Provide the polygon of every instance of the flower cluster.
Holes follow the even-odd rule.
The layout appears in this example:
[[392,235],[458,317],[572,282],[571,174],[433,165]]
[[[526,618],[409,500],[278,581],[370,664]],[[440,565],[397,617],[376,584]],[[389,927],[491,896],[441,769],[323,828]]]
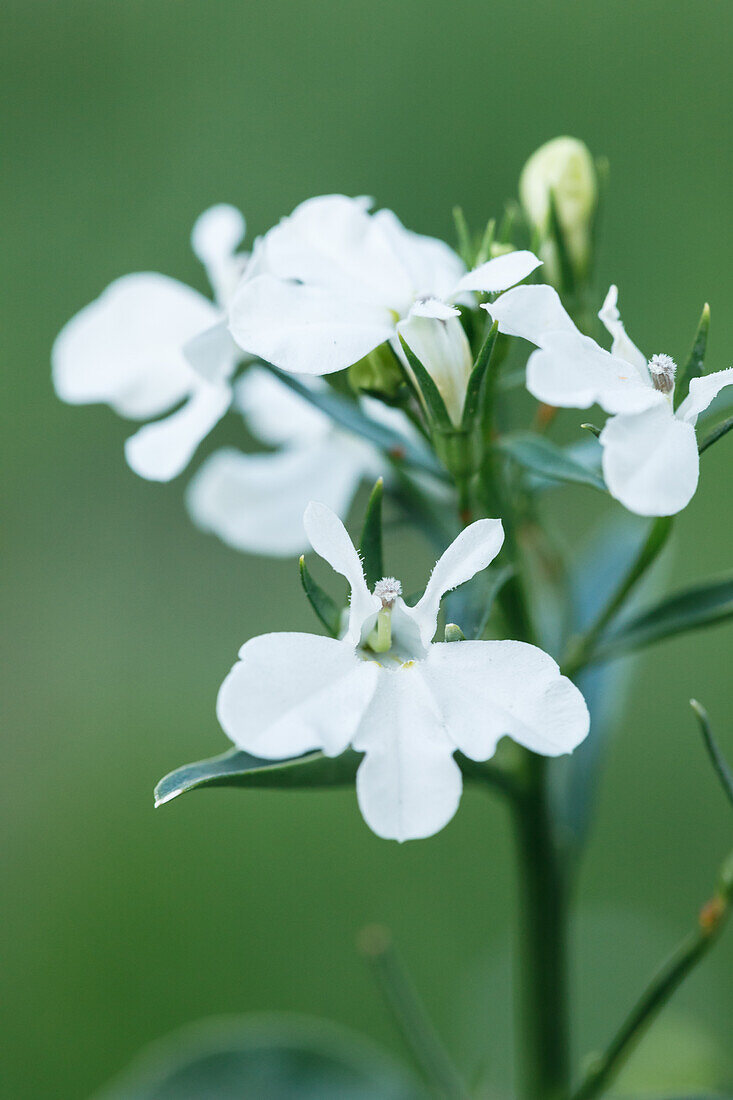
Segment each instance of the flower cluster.
[[[551,756],[572,751],[588,733],[589,715],[581,694],[539,645],[521,554],[522,533],[543,485],[582,480],[601,487],[630,511],[653,518],[677,513],[691,501],[700,475],[695,422],[724,386],[733,384],[733,368],[703,375],[704,339],[684,372],[690,393],[680,401],[677,365],[666,353],[646,358],[626,335],[612,286],[597,314],[613,340],[607,352],[582,328],[589,297],[599,180],[587,149],[573,139],[560,139],[534,154],[520,180],[524,220],[472,238],[459,218],[460,253],[438,239],[407,230],[391,210],[372,210],[372,200],[331,194],[307,200],[256,241],[250,254],[240,251],[246,225],[238,210],[221,204],[205,212],[194,225],[191,244],[211,284],[211,299],[163,274],[132,274],[117,280],[64,327],[53,348],[53,376],[58,396],[71,403],[105,402],[121,415],[146,422],[125,442],[126,461],[143,478],[165,482],[179,475],[230,408],[268,450],[215,449],[200,465],[185,495],[196,524],[241,550],[290,556],[310,546],[348,581],[352,596],[346,613],[303,572],[306,592],[332,637],[276,633],[247,641],[219,693],[218,718],[235,747],[260,761],[362,753],[355,782],[362,813],[376,834],[401,840],[430,835],[446,824],[456,810],[463,782],[457,757],[486,762],[504,736],[536,754]],[[404,602],[401,583],[361,559],[342,524],[360,483],[382,476],[395,507],[429,534],[442,552],[420,601]],[[508,432],[497,416],[507,359],[522,351],[513,336],[536,345],[526,364],[526,389],[545,406],[585,409],[598,404],[609,416],[599,436],[602,477],[551,438]],[[468,608],[476,629],[467,641],[457,627],[435,642],[441,598],[488,567],[504,541],[502,521],[474,516],[500,514],[511,535],[497,622]]]

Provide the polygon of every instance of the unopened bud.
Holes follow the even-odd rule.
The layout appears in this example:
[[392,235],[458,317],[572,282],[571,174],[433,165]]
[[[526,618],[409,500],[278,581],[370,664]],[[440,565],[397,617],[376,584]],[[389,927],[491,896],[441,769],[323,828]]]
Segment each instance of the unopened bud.
[[552,140],[543,145],[529,158],[522,171],[519,183],[519,195],[527,219],[540,236],[540,253],[552,283],[559,280],[557,245],[553,238],[551,222],[551,202],[553,198],[567,253],[577,275],[582,278],[586,275],[590,264],[592,243],[592,225],[598,201],[598,182],[594,161],[586,145],[578,139],[564,136]]
[[393,352],[389,346],[383,344],[370,352],[360,360],[350,366],[348,370],[349,382],[354,390],[381,395],[393,399],[397,394],[404,381],[403,374]]
[[649,360],[648,367],[654,388],[665,395],[670,394],[674,391],[677,367],[673,358],[665,354],[656,354]]

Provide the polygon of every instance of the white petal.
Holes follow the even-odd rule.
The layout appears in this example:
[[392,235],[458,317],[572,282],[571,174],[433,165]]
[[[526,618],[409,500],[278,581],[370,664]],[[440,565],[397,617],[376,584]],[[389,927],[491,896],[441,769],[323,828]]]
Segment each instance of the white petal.
[[122,277],[111,284],[100,296],[71,319],[56,338],[52,353],[53,379],[57,394],[65,401],[73,403],[107,402],[123,415],[143,418],[158,415],[180,401],[190,390],[196,379],[182,352],[183,346],[194,336],[218,321],[218,311],[206,298],[176,280],[154,273],[142,273]]
[[489,293],[504,291],[524,279],[543,263],[531,251],[518,250],[492,259],[469,272],[458,282],[457,291],[479,291]]
[[184,406],[166,418],[146,425],[126,441],[125,453],[128,464],[140,476],[150,480],[167,481],[177,476],[188,464],[198,446],[225,413],[231,401],[231,387],[201,385]]
[[[404,227],[397,216],[391,210],[383,209],[373,215],[373,221],[388,242],[393,255],[404,273],[408,288],[409,298],[432,297],[445,300],[449,298],[465,271],[465,267],[459,256],[442,240],[413,232]],[[408,311],[400,310],[402,316]]]
[[361,560],[341,520],[327,505],[312,500],[305,511],[304,522],[305,532],[315,552],[332,566],[334,570],[346,578],[351,588],[349,626],[346,638],[354,645],[358,644],[363,635],[372,628],[375,617],[381,606],[381,601],[369,591],[364,576]]
[[[262,367],[253,366],[248,369],[235,385],[235,405],[244,416],[251,431],[263,442],[273,446],[302,443],[321,439],[332,432],[332,423],[328,417],[307,400],[300,396]],[[310,375],[300,379],[311,388],[321,387],[325,384]]]
[[550,756],[571,752],[588,734],[589,713],[582,695],[572,682],[562,675],[555,661],[540,649],[527,643],[512,641],[466,641],[432,645],[422,665],[424,678],[437,703],[453,743],[471,759],[484,760],[492,756],[500,737],[507,735],[534,752]]
[[[399,322],[398,331],[424,366],[434,381],[444,401],[451,420],[456,426],[460,426],[468,381],[473,368],[473,358],[468,340],[460,321],[455,317],[443,320],[421,315],[413,315],[407,321]],[[412,370],[406,362],[407,369]]]
[[362,301],[399,311],[410,299],[411,286],[379,224],[368,212],[363,199],[352,199],[342,195],[327,195],[309,199],[296,208],[292,214],[268,232],[264,240],[267,270],[284,279],[294,279],[310,285],[329,289],[339,295],[352,296]]
[[677,411],[677,416],[695,425],[699,414],[707,408],[722,389],[733,384],[733,367],[722,371],[716,372],[691,380],[688,395],[680,405]]
[[339,515],[345,515],[361,480],[362,467],[345,449],[337,438],[328,437],[311,444],[269,454],[244,454],[232,448],[218,450],[202,464],[187,489],[186,500],[191,517],[198,526],[213,533],[233,548],[247,552],[278,556],[299,554],[308,548],[303,526],[303,514],[313,496],[326,503]]
[[200,378],[209,383],[218,383],[228,380],[233,373],[238,360],[242,358],[242,353],[234,342],[225,319],[220,321],[195,336],[187,342],[183,349],[184,356],[192,368]]
[[414,317],[437,319],[445,321],[460,317],[460,311],[456,308],[437,298],[433,297],[419,298],[411,307],[408,317],[408,321]]
[[414,608],[405,609],[419,629],[423,645],[427,646],[434,637],[441,598],[447,592],[468,580],[481,570],[487,567],[500,551],[504,538],[501,521],[497,519],[482,519],[473,523],[463,530],[443,554],[436,564],[424,593]]
[[228,204],[218,204],[204,211],[195,222],[191,236],[192,249],[205,268],[216,298],[221,306],[225,306],[234,290],[246,264],[246,257],[235,254],[245,235],[247,223],[238,209]]
[[590,338],[577,333],[556,332],[544,338],[544,347],[532,353],[527,364],[527,389],[539,400],[555,406],[578,408],[587,408],[596,403],[610,413],[636,413],[653,406],[666,403],[666,398],[649,383],[641,381],[634,367],[601,348]]
[[662,404],[634,416],[617,416],[608,420],[600,436],[603,452],[603,474],[611,494],[632,512],[647,516],[672,515],[684,508],[695,493],[699,475],[699,459],[694,426],[674,416],[670,403],[666,399]]
[[502,295],[494,302],[482,306],[499,325],[499,330],[507,335],[518,336],[541,347],[548,335],[558,331],[581,335],[564,308],[556,291],[552,287],[544,285],[529,285],[515,288]]
[[375,689],[378,669],[374,663],[361,660],[347,643],[329,638],[299,633],[272,633],[252,639],[241,648],[239,658],[220,688],[217,701],[217,716],[227,736],[241,749],[267,759],[287,758],[320,748],[327,756],[336,756],[344,751],[352,739]]
[[616,286],[612,285],[609,290],[598,316],[604,326],[613,338],[611,351],[613,355],[622,358],[634,367],[642,380],[649,382],[649,375],[646,358],[630,339],[626,333],[617,305],[618,290]]
[[440,716],[421,676],[420,665],[416,664],[409,668],[393,671],[381,670],[377,687],[353,743],[355,748],[367,753],[357,772],[357,794],[361,811],[369,827],[379,836],[400,841],[428,837],[442,829],[457,811],[462,789],[462,775],[452,755],[455,747],[447,736]]
[[230,311],[230,329],[237,343],[246,351],[289,371],[313,375],[325,375],[345,368],[394,335],[394,321],[389,312],[380,306],[344,297],[333,291],[279,280],[268,274],[242,283],[233,298]]

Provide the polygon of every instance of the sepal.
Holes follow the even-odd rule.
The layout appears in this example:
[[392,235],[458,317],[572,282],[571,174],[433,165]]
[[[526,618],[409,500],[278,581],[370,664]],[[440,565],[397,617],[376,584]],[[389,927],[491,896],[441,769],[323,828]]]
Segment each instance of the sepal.
[[336,602],[314,579],[307,567],[304,556],[302,554],[299,560],[299,574],[303,589],[314,611],[321,622],[332,637],[337,637],[340,631],[341,621],[341,610]]

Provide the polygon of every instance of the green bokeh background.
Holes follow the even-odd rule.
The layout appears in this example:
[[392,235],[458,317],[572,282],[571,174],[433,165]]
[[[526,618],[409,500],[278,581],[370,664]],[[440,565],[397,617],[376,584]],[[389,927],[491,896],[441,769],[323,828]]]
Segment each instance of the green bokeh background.
[[[600,282],[619,281],[626,324],[643,348],[684,355],[705,298],[713,315],[709,367],[718,370],[733,360],[731,42],[733,7],[718,0],[609,0],[605,3],[299,0],[4,0],[0,52],[4,154],[0,179],[4,478],[2,847],[2,1094],[14,1100],[87,1097],[150,1040],[191,1019],[244,1010],[288,1009],[323,1015],[398,1047],[354,944],[357,929],[375,919],[393,930],[436,1018],[469,1063],[481,1046],[501,1078],[502,1035],[510,1009],[502,960],[515,918],[510,838],[502,808],[471,792],[454,822],[434,840],[397,847],[371,836],[357,813],[353,794],[205,792],[153,812],[152,785],[167,769],[226,747],[212,711],[217,688],[244,638],[264,630],[311,628],[293,564],[238,556],[190,526],[180,501],[184,479],[165,487],[144,483],[126,469],[120,447],[130,428],[105,408],[77,409],[56,402],[49,383],[49,347],[60,325],[119,273],[157,269],[204,287],[187,240],[193,217],[215,200],[241,204],[254,235],[311,193],[371,193],[420,231],[449,235],[454,202],[477,224],[514,192],[521,163],[539,143],[561,132],[575,133],[612,161]],[[731,820],[700,747],[686,703],[692,694],[704,700],[733,756],[730,626],[661,646],[645,658],[629,715],[610,753],[595,830],[581,882],[584,966],[580,986],[586,1042],[602,1040],[650,967],[690,925],[731,837]],[[688,1041],[695,1049],[690,1076],[714,1084],[733,1018],[733,936],[729,936],[686,988],[637,1059],[639,1080],[654,1060],[668,1069]],[[678,526],[673,574],[678,582],[731,567],[731,447],[722,444],[705,457],[703,486]],[[569,531],[582,531],[587,495],[582,489],[557,498]],[[394,548],[415,589],[428,556]],[[693,1029],[708,1035],[702,1055]]]

